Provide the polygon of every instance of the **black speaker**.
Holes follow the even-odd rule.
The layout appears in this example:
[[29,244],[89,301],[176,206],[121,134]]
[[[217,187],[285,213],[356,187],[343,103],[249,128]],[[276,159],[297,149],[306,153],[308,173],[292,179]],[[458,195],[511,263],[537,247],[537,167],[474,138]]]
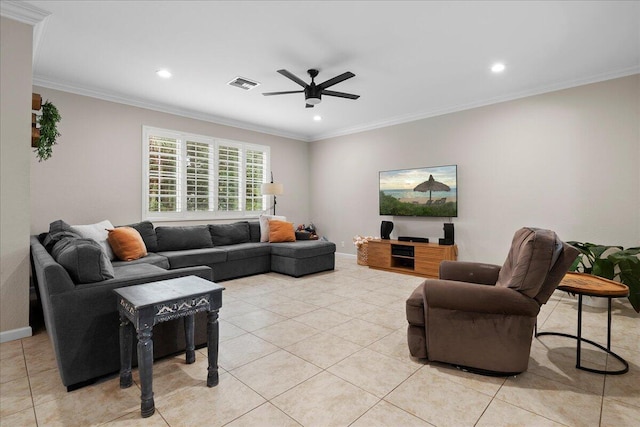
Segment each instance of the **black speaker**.
[[390,235],[392,231],[394,226],[393,222],[389,221],[382,221],[381,226],[381,239],[389,240],[390,239]]
[[454,238],[454,224],[452,223],[444,223],[444,239],[439,239],[439,244],[444,245],[453,245],[455,241]]

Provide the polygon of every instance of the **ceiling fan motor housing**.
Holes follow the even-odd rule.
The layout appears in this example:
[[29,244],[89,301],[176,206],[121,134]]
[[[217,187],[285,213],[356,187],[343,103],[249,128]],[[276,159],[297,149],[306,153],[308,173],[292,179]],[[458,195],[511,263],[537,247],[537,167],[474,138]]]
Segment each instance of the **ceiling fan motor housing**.
[[315,105],[320,103],[321,101],[321,91],[317,89],[316,85],[312,82],[310,85],[305,88],[305,95],[306,103],[311,105]]

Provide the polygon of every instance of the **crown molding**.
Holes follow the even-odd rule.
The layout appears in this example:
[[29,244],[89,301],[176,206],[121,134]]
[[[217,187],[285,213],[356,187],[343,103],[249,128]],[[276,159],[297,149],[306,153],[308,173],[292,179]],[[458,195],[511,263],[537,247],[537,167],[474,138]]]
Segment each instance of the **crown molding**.
[[45,10],[32,5],[24,1],[8,0],[2,0],[0,3],[0,15],[20,22],[34,26],[46,19],[51,13]]
[[614,79],[628,76],[640,73],[640,65],[637,65],[613,72],[605,73],[581,79],[571,80],[551,85],[544,86],[529,90],[515,93],[504,96],[487,99],[476,102],[458,105],[442,109],[413,113],[394,117],[387,120],[380,121],[347,128],[333,132],[325,133],[311,138],[310,142],[314,142],[323,140],[382,128],[429,118],[476,108],[524,98],[585,85]]
[[152,103],[146,100],[139,98],[134,98],[129,96],[80,87],[47,79],[39,76],[33,76],[33,85],[103,100],[107,101],[160,112],[237,128],[296,140],[304,142],[310,142],[309,136],[283,131],[278,129],[257,125],[242,121],[204,113],[192,110],[178,108],[170,105],[164,104]]

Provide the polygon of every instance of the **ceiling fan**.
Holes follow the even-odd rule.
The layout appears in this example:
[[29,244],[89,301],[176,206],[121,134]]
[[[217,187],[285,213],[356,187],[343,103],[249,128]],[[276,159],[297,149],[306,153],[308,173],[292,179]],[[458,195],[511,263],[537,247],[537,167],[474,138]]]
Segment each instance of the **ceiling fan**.
[[271,92],[263,93],[264,96],[280,95],[305,92],[306,108],[312,108],[321,102],[321,96],[325,95],[353,99],[358,99],[359,95],[352,94],[327,90],[329,87],[355,76],[352,72],[346,72],[322,83],[316,85],[314,81],[319,72],[317,69],[309,69],[308,73],[311,77],[311,83],[308,84],[287,70],[283,69],[276,71],[304,88],[303,90],[293,91]]

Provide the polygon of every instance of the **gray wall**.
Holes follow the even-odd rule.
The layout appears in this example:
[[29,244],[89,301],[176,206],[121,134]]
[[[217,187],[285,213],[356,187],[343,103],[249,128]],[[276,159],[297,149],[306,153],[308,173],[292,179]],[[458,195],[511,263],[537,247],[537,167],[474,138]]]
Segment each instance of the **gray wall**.
[[31,232],[36,233],[47,231],[50,222],[61,218],[71,224],[88,224],[108,219],[115,225],[140,221],[142,212],[142,126],[145,125],[227,139],[267,145],[271,147],[271,164],[275,180],[283,183],[285,194],[278,196],[277,213],[288,217],[289,221],[305,223],[309,220],[308,188],[309,184],[308,143],[159,112],[35,86],[34,91],[58,106],[62,119],[59,128],[62,135],[53,150],[53,156],[45,162],[39,162],[32,155],[31,164]]
[[32,64],[32,26],[2,17],[0,28],[0,215],[0,342],[31,335],[29,324],[29,199],[30,192],[29,177],[29,164],[31,129],[31,86]]
[[321,230],[338,244],[338,252],[356,253],[351,240],[354,235],[380,235],[380,220],[392,220],[396,226],[391,238],[401,235],[430,237],[432,242],[443,236],[443,219],[394,217],[378,216],[378,171],[385,170],[458,164],[459,217],[453,219],[460,260],[492,262],[502,264],[515,230],[525,225],[554,229],[562,239],[640,247],[640,148],[639,125],[640,74],[627,77],[522,99],[311,143],[311,211]]

